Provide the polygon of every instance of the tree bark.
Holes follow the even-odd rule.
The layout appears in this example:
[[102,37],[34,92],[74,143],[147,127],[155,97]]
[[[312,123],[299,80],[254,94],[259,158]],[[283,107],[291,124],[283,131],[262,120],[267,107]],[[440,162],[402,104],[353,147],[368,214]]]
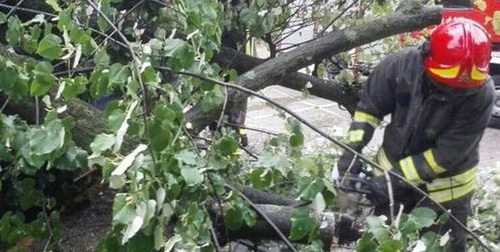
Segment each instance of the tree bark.
[[[359,100],[358,92],[360,91],[360,87],[348,87],[337,81],[324,79],[298,72],[294,72],[288,74],[277,83],[276,84],[299,91],[302,91],[306,89],[309,94],[336,102],[341,106],[347,109],[351,113],[353,113],[357,103]],[[223,47],[220,53],[214,56],[214,61],[224,68],[234,68],[240,75],[259,65],[264,63],[266,60],[251,56],[230,48]],[[306,88],[308,83],[312,84],[310,88]]]
[[[325,212],[320,214],[311,214],[316,221],[323,224],[319,231],[319,239],[323,242],[325,251],[329,251],[334,242],[341,244],[347,244],[355,241],[361,237],[361,232],[353,223],[353,219],[348,216],[332,212]],[[242,239],[255,241],[274,240],[278,241],[282,238],[274,230],[270,223],[259,216],[254,226],[250,227],[245,226],[237,230],[230,230],[228,238],[233,241],[238,239]],[[266,215],[286,237],[289,237],[292,229],[292,219],[293,207],[270,205],[257,205],[258,209]],[[295,243],[308,243],[307,236],[301,239],[293,241]],[[341,237],[338,236],[342,233]]]

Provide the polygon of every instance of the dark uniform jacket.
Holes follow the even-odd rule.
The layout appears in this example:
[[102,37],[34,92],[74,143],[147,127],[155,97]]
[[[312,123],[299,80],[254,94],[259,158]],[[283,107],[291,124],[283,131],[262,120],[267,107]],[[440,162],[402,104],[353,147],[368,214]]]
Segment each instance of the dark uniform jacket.
[[386,115],[391,114],[390,124],[385,128],[383,144],[377,156],[377,160],[382,167],[399,169],[408,181],[420,186],[425,186],[431,197],[438,202],[446,202],[466,195],[474,190],[476,171],[479,157],[478,150],[479,142],[486,127],[491,113],[494,97],[494,84],[489,78],[484,85],[466,96],[455,96],[438,88],[426,75],[423,62],[423,56],[418,48],[409,48],[388,57],[370,74],[362,97],[360,101],[348,134],[348,143],[358,149],[367,144],[373,134],[374,129]]

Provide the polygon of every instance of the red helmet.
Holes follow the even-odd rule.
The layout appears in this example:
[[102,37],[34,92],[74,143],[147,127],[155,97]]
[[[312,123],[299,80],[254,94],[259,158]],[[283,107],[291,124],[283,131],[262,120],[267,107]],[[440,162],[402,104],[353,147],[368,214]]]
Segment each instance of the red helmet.
[[489,67],[489,63],[491,56],[491,42],[488,34],[482,26],[474,21],[466,19],[457,19],[443,23],[437,26],[430,36],[430,48],[424,59],[425,68],[429,76],[437,82],[448,87],[464,89],[475,88],[483,85],[488,76]]

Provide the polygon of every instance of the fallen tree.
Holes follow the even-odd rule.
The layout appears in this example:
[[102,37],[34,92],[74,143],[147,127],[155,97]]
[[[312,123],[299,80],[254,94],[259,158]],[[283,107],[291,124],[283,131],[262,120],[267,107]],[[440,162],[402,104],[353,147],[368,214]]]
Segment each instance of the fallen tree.
[[[438,23],[441,19],[439,7],[418,9],[406,14],[399,13],[346,29],[337,31],[315,40],[287,53],[280,54],[275,58],[265,61],[240,54],[224,47],[214,59],[218,64],[236,68],[240,75],[234,82],[238,85],[254,91],[260,90],[268,86],[278,84],[298,90],[303,90],[307,83],[312,83],[309,93],[334,101],[352,111],[357,100],[356,90],[350,90],[331,80],[325,80],[296,72],[301,68],[336,54],[385,37],[422,28],[428,25]],[[36,127],[43,123],[44,112],[58,108],[65,108],[57,115],[63,118],[71,117],[75,119],[72,129],[73,141],[80,147],[90,152],[92,144],[98,135],[109,132],[102,112],[98,111],[85,101],[78,99],[67,102],[59,97],[57,87],[47,93],[52,103],[52,108],[38,98],[12,99],[6,95],[0,96],[0,104],[3,104],[3,113],[15,115]],[[262,212],[257,219],[255,226],[244,228],[228,234],[225,229],[226,224],[217,222],[226,215],[220,212],[226,202],[210,205],[214,223],[218,223],[215,228],[222,243],[235,239],[281,239],[280,232],[287,237],[292,230],[291,215],[293,210],[308,203],[284,198],[278,198],[274,195],[247,189],[240,195],[248,198],[248,204],[260,203],[253,210]],[[318,222],[327,222],[318,235],[327,249],[335,236],[342,241],[349,242],[357,239],[359,234],[351,219],[332,212],[328,212],[314,216]],[[191,132],[195,135],[206,127],[208,123],[218,118],[222,109],[222,104],[206,113],[198,103],[185,113],[182,124],[189,122],[193,127]],[[38,60],[28,56],[20,56],[2,44],[0,51],[2,62],[13,62],[22,69],[29,62],[33,65],[38,64]],[[231,89],[227,94],[229,98],[228,107],[236,106],[247,98],[248,94]],[[125,140],[118,152],[125,154],[133,153],[139,141]],[[128,225],[137,232],[137,224]],[[298,240],[295,242],[308,242],[308,240]],[[123,164],[123,156],[117,155],[120,159]],[[100,177],[99,173],[92,174]],[[157,132],[158,136],[164,132]],[[76,178],[82,174],[75,174]],[[276,231],[272,224],[276,224]],[[167,182],[161,181],[160,185]]]

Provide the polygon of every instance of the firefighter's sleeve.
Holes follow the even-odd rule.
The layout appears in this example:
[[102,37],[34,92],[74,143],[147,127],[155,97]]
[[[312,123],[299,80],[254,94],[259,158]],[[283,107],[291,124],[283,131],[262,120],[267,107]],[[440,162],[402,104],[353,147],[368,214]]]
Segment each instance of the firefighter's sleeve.
[[[480,104],[471,108],[460,109],[456,115],[453,122],[442,132],[438,138],[434,147],[430,148],[419,154],[407,157],[399,161],[398,166],[407,180],[415,185],[419,185],[432,180],[442,174],[447,172],[450,174],[469,174],[464,171],[470,170],[476,166],[478,162],[478,145],[489,120],[492,108],[493,95],[487,95]],[[466,180],[470,178],[462,178]]]
[[390,56],[384,60],[371,72],[363,91],[360,101],[357,105],[355,113],[347,135],[347,144],[359,152],[370,141],[373,136],[374,131],[380,123],[383,117],[391,112],[394,108],[394,92],[396,84],[396,78],[397,66],[396,62],[398,58],[397,56]]

